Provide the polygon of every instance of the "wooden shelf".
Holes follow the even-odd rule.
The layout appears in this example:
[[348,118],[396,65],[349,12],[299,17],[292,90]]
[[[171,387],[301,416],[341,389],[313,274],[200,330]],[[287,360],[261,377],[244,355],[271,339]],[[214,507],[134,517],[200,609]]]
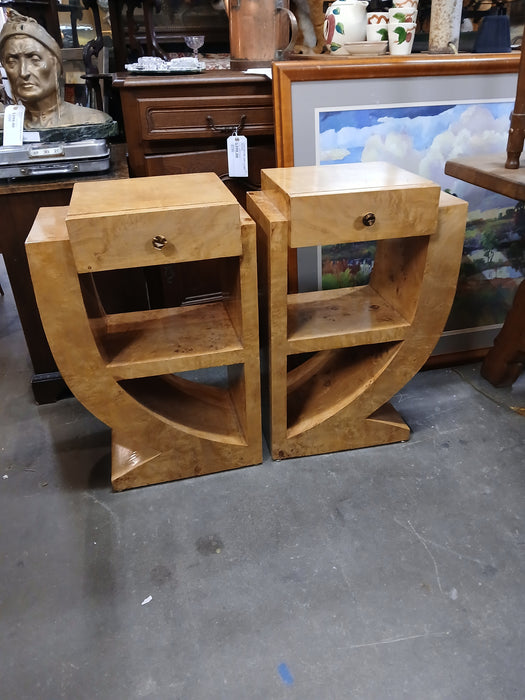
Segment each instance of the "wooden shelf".
[[247,445],[246,438],[235,406],[233,390],[229,388],[221,388],[190,381],[180,377],[169,375],[168,376],[150,377],[120,382],[124,389],[141,404],[170,423],[180,431],[196,437],[219,441],[225,444],[236,445]]
[[290,353],[307,352],[367,344],[402,340],[411,324],[369,285],[357,287],[288,295],[288,349]]
[[109,369],[117,380],[143,377],[237,363],[244,361],[243,346],[232,324],[223,301],[200,305],[111,315],[106,316],[106,329],[98,336],[98,342]]
[[351,404],[368,388],[368,384],[362,380],[364,376],[377,376],[392,359],[399,347],[399,343],[387,343],[376,345],[365,345],[360,347],[344,348],[315,355],[300,366],[288,373],[287,380],[288,393],[287,435],[289,439],[321,424]]

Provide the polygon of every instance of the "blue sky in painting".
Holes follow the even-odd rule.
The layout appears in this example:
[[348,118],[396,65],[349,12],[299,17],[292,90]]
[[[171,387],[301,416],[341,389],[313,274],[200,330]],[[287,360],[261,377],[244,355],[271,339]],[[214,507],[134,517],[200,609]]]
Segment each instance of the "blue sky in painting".
[[434,181],[469,201],[470,216],[475,216],[477,212],[514,205],[513,201],[444,175],[444,163],[449,159],[472,155],[505,154],[510,115],[514,102],[474,103],[470,102],[465,104],[405,105],[401,106],[319,110],[319,123],[318,162],[322,164],[385,160],[417,173]]

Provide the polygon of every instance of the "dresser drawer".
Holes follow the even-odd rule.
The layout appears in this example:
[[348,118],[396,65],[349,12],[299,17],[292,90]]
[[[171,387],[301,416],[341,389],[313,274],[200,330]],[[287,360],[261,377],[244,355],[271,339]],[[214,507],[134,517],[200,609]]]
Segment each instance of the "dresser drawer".
[[[199,98],[174,98],[138,99],[138,106],[140,118],[141,136],[144,141],[156,140],[206,138],[214,137],[219,133],[224,133],[225,138],[237,126],[241,127],[238,132],[246,136],[267,135],[273,134],[273,109],[271,96],[240,96],[233,102],[223,97]],[[228,128],[227,132],[222,132],[222,128]]]
[[[221,176],[228,175],[227,148],[216,148],[214,149],[149,155],[145,155],[145,175],[152,176],[179,174],[193,172],[214,172]],[[275,156],[273,142],[268,144],[248,146],[248,180],[258,186],[260,185],[260,173],[262,168],[275,168]]]

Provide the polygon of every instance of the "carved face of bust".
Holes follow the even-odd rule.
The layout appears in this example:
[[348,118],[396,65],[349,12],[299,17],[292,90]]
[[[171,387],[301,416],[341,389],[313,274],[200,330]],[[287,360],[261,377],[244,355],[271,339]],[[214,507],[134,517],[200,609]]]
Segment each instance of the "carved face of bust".
[[21,35],[16,35],[9,38],[3,46],[1,60],[13,91],[24,104],[49,108],[58,102],[58,76],[60,68],[57,59],[50,51],[34,38]]

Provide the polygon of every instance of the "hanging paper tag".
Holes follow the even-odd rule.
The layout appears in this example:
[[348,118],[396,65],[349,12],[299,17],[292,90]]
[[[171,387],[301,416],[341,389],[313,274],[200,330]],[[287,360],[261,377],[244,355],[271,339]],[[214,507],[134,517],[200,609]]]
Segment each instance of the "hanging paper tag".
[[228,173],[230,177],[248,177],[248,164],[247,141],[246,136],[239,136],[234,132],[227,140],[228,166]]
[[23,130],[25,107],[22,105],[17,104],[15,105],[6,105],[4,113],[3,146],[20,146],[23,142]]

